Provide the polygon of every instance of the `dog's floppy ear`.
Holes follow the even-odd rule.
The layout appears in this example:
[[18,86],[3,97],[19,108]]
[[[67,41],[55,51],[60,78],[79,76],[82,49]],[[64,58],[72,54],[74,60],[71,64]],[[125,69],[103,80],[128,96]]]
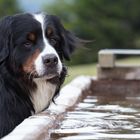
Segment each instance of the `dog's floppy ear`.
[[63,56],[66,60],[70,60],[70,56],[75,49],[77,47],[81,45],[82,45],[82,40],[81,40],[72,33],[69,31],[63,28],[62,39],[63,37],[63,45],[62,46]]
[[11,48],[9,48],[11,37],[11,27],[12,17],[10,16],[6,17],[4,17],[4,18],[0,20],[0,64],[7,58],[9,54],[9,49]]
[[76,47],[81,45],[83,43],[82,40],[77,37],[72,33],[64,28],[61,22],[60,23],[60,19],[56,16],[54,15],[47,15],[47,18],[50,18],[51,21],[53,21],[53,23],[56,29],[58,30],[61,37],[61,44],[62,54],[63,56],[61,57],[67,60],[70,60],[70,56],[73,51],[74,51]]

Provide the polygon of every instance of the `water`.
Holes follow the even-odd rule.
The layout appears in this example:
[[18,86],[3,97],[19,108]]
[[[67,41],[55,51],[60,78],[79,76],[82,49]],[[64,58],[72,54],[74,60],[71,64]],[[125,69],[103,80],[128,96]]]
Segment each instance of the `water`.
[[101,96],[88,96],[78,104],[77,105],[74,109],[69,111],[65,114],[64,119],[60,122],[58,127],[56,129],[52,130],[51,137],[52,140],[136,140],[140,139],[140,98],[139,96],[135,97],[117,97],[113,96],[109,97]]

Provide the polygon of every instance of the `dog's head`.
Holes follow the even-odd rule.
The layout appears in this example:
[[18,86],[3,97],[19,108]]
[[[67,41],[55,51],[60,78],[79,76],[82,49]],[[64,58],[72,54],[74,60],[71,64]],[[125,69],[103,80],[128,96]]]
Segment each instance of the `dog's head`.
[[36,14],[21,14],[7,17],[3,18],[0,22],[0,65],[10,63],[10,65],[9,70],[10,70],[16,73],[22,73],[26,75],[30,75],[30,77],[45,77],[46,79],[50,79],[56,76],[59,76],[62,71],[63,64],[63,59],[69,60],[70,59],[70,55],[73,51],[79,40],[70,32],[64,28],[57,17],[53,15],[48,15],[44,13],[40,13]]

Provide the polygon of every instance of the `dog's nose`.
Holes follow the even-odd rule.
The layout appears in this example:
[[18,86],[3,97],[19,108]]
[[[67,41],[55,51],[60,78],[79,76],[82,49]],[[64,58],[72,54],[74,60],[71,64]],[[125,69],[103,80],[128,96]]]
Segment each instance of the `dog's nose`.
[[47,66],[54,66],[58,64],[58,59],[56,55],[54,54],[48,54],[42,57],[43,63]]

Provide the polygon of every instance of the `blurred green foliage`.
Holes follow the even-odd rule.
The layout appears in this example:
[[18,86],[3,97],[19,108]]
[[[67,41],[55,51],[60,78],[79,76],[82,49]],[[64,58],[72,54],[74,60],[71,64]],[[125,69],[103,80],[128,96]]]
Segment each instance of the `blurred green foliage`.
[[95,62],[97,59],[97,53],[100,49],[105,48],[140,48],[140,0],[61,0],[57,0],[51,5],[46,7],[45,9],[50,13],[56,14],[57,15],[61,18],[63,23],[64,23],[65,27],[71,30],[76,33],[76,35],[80,37],[81,38],[89,40],[96,40],[92,43],[86,45],[86,48],[82,48],[78,49],[74,56],[72,61],[71,64],[79,64]]
[[18,12],[19,12],[19,11],[16,0],[0,0],[0,17],[1,17],[14,14]]

